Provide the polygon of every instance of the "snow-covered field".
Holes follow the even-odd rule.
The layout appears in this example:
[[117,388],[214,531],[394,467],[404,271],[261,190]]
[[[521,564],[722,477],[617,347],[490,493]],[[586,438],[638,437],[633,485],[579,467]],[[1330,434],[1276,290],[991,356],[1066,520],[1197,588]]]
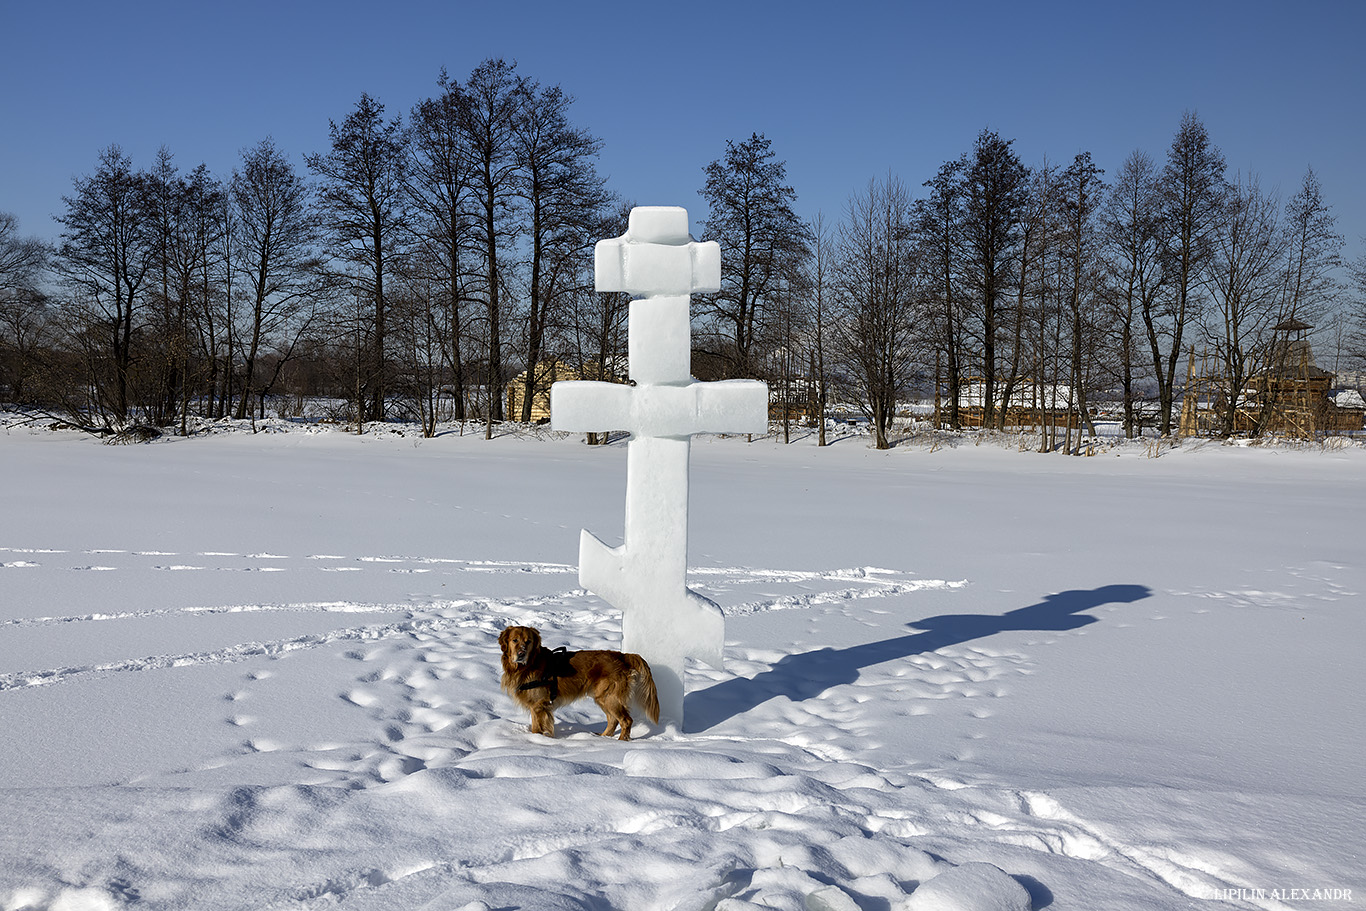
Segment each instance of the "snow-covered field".
[[576,584],[579,528],[609,537],[621,529],[626,446],[587,448],[575,439],[290,432],[107,446],[77,434],[12,426],[0,438],[0,909],[25,909],[688,909],[1007,909],[1346,908],[1366,902],[1365,448],[1323,452],[1194,445],[1152,459],[1141,445],[1080,460],[977,445],[873,451],[859,438],[829,448],[704,437],[693,445],[691,585],[725,608],[728,668],[690,671],[686,733],[638,727],[630,744],[595,737],[603,720],[590,702],[562,712],[559,740],[528,734],[525,717],[498,688],[497,633],[509,623],[538,625],[550,646],[610,647],[619,642],[619,618]]

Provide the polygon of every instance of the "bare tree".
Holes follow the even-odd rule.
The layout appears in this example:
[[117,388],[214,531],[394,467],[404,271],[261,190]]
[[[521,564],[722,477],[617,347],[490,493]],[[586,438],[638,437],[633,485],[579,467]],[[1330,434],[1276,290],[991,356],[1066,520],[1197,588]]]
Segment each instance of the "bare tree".
[[465,316],[466,288],[474,256],[476,218],[471,214],[473,162],[462,125],[466,103],[460,85],[442,72],[438,82],[440,95],[420,102],[409,117],[412,134],[412,157],[409,175],[409,187],[416,211],[415,236],[421,251],[414,264],[427,278],[439,312],[444,316],[444,357],[449,367],[453,416],[462,422],[466,417],[467,378],[465,350],[467,331]]
[[[592,264],[584,263],[584,279],[574,291],[570,322],[570,333],[578,362],[582,366],[587,378],[608,381],[624,381],[627,377],[628,327],[630,295],[619,292],[596,293],[593,288]],[[598,223],[591,233],[598,238],[618,237],[626,232],[634,202],[625,201],[600,216]],[[589,445],[608,444],[611,427],[601,432],[589,432],[586,437]]]
[[[1061,233],[1068,267],[1067,300],[1071,326],[1071,381],[1075,391],[1077,412],[1088,434],[1093,437],[1096,432],[1089,414],[1087,388],[1092,371],[1095,346],[1093,329],[1099,307],[1101,273],[1097,216],[1105,191],[1100,169],[1095,166],[1089,152],[1078,153],[1071,165],[1063,172],[1060,187],[1063,220]],[[1079,437],[1077,452],[1081,451]]]
[[1070,369],[1069,356],[1070,320],[1065,298],[1069,280],[1068,262],[1057,239],[1060,209],[1058,175],[1045,172],[1041,175],[1055,227],[1046,232],[1049,240],[1040,259],[1041,273],[1037,313],[1036,360],[1040,377],[1034,402],[1045,412],[1040,452],[1053,452],[1059,448],[1059,418],[1065,426],[1067,441],[1071,438],[1074,391],[1068,380]]
[[984,427],[994,423],[999,362],[998,350],[1002,329],[1002,299],[1017,278],[1022,214],[1026,203],[1028,172],[1011,147],[1012,141],[1004,140],[993,131],[984,130],[978,137],[965,174],[964,193],[964,238],[967,257],[965,276],[976,298],[975,303],[981,326],[980,335],[983,387]]
[[1161,435],[1168,436],[1172,433],[1177,369],[1186,329],[1198,321],[1202,310],[1203,271],[1212,253],[1227,190],[1223,156],[1212,142],[1203,123],[1193,112],[1186,113],[1174,138],[1158,186],[1162,206],[1164,295],[1142,314],[1158,387]]
[[[246,418],[252,393],[261,407],[311,322],[326,282],[317,248],[319,238],[309,188],[269,137],[241,153],[241,167],[233,172],[229,191],[234,208],[234,259],[246,285],[248,314],[244,335],[244,372],[246,387],[237,405],[237,419]],[[263,346],[273,343],[275,356],[269,374],[260,369]]]
[[513,417],[530,422],[535,392],[544,381],[538,376],[548,333],[580,282],[596,239],[591,232],[610,197],[593,164],[601,145],[600,140],[572,125],[567,114],[573,99],[558,86],[546,88],[524,81],[519,88],[521,102],[514,140],[521,177],[517,184],[527,220],[530,264],[524,319],[525,378],[521,414]]
[[840,229],[837,275],[840,312],[838,327],[842,360],[861,407],[873,425],[877,449],[891,448],[890,433],[897,403],[908,386],[913,362],[912,332],[918,307],[917,268],[910,200],[901,182],[890,175],[884,182],[870,181],[866,192],[850,199],[847,217]]
[[1131,439],[1138,434],[1140,424],[1137,385],[1145,373],[1140,367],[1139,345],[1140,313],[1153,311],[1161,288],[1162,274],[1160,266],[1161,243],[1155,167],[1147,153],[1136,151],[1128,156],[1118,172],[1101,217],[1101,229],[1105,248],[1114,350],[1119,362],[1117,366],[1123,399],[1125,436]]
[[771,149],[771,141],[758,132],[740,144],[728,139],[724,156],[706,166],[706,186],[698,192],[707,200],[709,212],[703,237],[721,244],[722,273],[721,292],[701,298],[701,305],[714,323],[710,353],[726,359],[730,377],[754,377],[761,360],[758,343],[771,310],[808,255],[808,231],[792,208],[797,192],[786,184],[786,166]]
[[503,420],[502,388],[503,384],[504,293],[509,277],[504,274],[503,261],[507,248],[515,241],[520,227],[511,216],[517,200],[520,163],[516,155],[515,136],[522,98],[520,77],[515,73],[515,66],[500,59],[488,59],[475,68],[465,83],[459,120],[471,167],[470,190],[479,248],[473,293],[482,295],[485,306],[485,371],[484,382],[487,399],[486,439],[492,437],[493,422]]
[[71,295],[69,334],[83,353],[89,374],[89,401],[71,403],[76,409],[89,410],[107,426],[124,424],[131,415],[135,328],[139,328],[156,256],[155,237],[149,224],[146,175],[133,170],[131,159],[115,144],[102,151],[95,174],[74,179],[74,194],[62,197],[66,210],[56,218],[63,226],[56,268]]
[[1343,264],[1341,255],[1344,239],[1336,230],[1336,219],[1324,197],[1321,185],[1313,169],[1309,167],[1304,175],[1300,189],[1286,205],[1284,216],[1287,248],[1285,286],[1286,296],[1284,318],[1316,323],[1327,315],[1338,301],[1341,291],[1335,276]]
[[50,251],[45,243],[35,238],[20,237],[17,218],[10,213],[0,212],[0,299],[7,299],[35,289],[40,271],[46,267]]
[[205,355],[215,345],[203,335],[212,325],[204,316],[211,314],[219,291],[221,241],[225,226],[225,197],[221,184],[202,163],[185,177],[173,166],[171,153],[163,147],[148,180],[149,209],[156,250],[156,280],[152,294],[154,353],[158,365],[155,386],[147,390],[152,422],[160,427],[171,423],[178,413],[181,435],[187,434],[189,408],[192,395],[199,391],[207,364]]
[[1366,371],[1366,252],[1347,265],[1354,292],[1349,299],[1348,327],[1343,343],[1348,362],[1358,371]]
[[966,155],[943,164],[935,178],[924,183],[930,190],[929,198],[915,202],[916,224],[927,268],[934,277],[929,289],[932,302],[930,325],[942,368],[936,371],[936,385],[942,375],[946,381],[948,424],[953,429],[960,428],[960,406],[964,375],[963,327],[964,309],[960,285],[965,256],[963,249],[963,176],[968,167]]
[[149,331],[154,342],[146,352],[153,384],[146,404],[149,409],[152,424],[165,427],[174,412],[187,352],[186,325],[188,295],[183,278],[194,268],[187,263],[190,252],[180,236],[187,194],[185,182],[181,180],[169,149],[163,145],[158,151],[155,164],[147,176],[147,199],[148,219],[154,238],[155,249],[154,278],[149,296]]
[[1280,322],[1284,304],[1282,277],[1284,244],[1277,220],[1278,201],[1262,193],[1255,177],[1244,181],[1239,177],[1225,194],[1220,229],[1213,239],[1206,282],[1213,299],[1213,308],[1206,326],[1206,337],[1222,367],[1223,435],[1232,436],[1238,429],[1237,416],[1244,405],[1248,379],[1265,366],[1272,328]]
[[185,252],[179,259],[186,267],[183,279],[178,279],[185,301],[185,348],[181,370],[180,430],[183,435],[188,433],[187,420],[192,400],[206,390],[211,372],[212,352],[216,349],[215,328],[226,322],[217,319],[216,315],[227,294],[224,236],[231,222],[225,190],[220,181],[211,175],[206,165],[200,163],[185,182],[184,216],[179,234],[179,245]]
[[0,212],[0,395],[7,395],[11,401],[22,403],[30,396],[29,380],[40,370],[40,362],[52,344],[46,297],[40,286],[41,277],[48,264],[50,252],[48,245],[37,239],[19,236],[17,219],[9,213]]
[[807,293],[809,310],[806,321],[809,333],[810,375],[813,393],[810,397],[815,412],[812,416],[818,429],[818,446],[827,446],[826,415],[829,383],[827,358],[832,332],[832,295],[834,243],[823,212],[818,212],[810,227],[811,255],[808,259],[804,287]]
[[434,437],[443,412],[441,401],[441,382],[446,359],[447,339],[443,324],[440,286],[430,278],[435,270],[420,267],[404,271],[392,294],[393,313],[391,336],[397,355],[396,361],[400,368],[395,375],[395,408],[402,419],[416,419],[420,424],[424,438]]
[[403,247],[408,241],[409,217],[406,178],[408,154],[407,135],[400,117],[385,121],[383,105],[365,93],[342,123],[330,122],[331,151],[304,156],[307,164],[323,181],[318,198],[323,224],[334,257],[349,266],[348,274],[356,281],[369,305],[366,320],[369,337],[360,360],[358,428],[367,420],[384,420],[385,410],[387,301],[385,284],[396,272]]
[[1030,172],[1024,206],[1021,211],[1018,277],[1015,283],[1015,306],[1011,321],[1013,325],[1010,355],[1000,399],[1003,404],[997,415],[997,429],[1005,430],[1009,408],[1021,398],[1017,386],[1029,373],[1033,380],[1031,392],[1036,399],[1040,391],[1040,374],[1050,356],[1059,356],[1061,352],[1037,343],[1050,301],[1057,291],[1052,278],[1051,263],[1059,254],[1060,213],[1059,182],[1056,167],[1046,160]]
[[[1017,309],[1016,319],[1028,322],[1028,336],[1020,341],[1030,350],[1027,367],[1032,379],[1029,401],[1041,427],[1039,452],[1051,452],[1057,449],[1059,391],[1062,381],[1062,365],[1067,352],[1063,330],[1067,277],[1065,255],[1062,183],[1058,167],[1046,159],[1030,173],[1028,198],[1022,222],[1022,247],[1020,263],[1019,298],[1024,304]],[[1071,420],[1066,420],[1070,432]]]

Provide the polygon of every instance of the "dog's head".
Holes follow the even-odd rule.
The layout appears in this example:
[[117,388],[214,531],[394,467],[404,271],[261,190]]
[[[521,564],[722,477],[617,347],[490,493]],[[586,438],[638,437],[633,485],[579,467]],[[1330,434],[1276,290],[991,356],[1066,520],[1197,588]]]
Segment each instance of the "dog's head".
[[528,663],[541,649],[541,638],[537,629],[524,626],[512,626],[503,630],[499,638],[503,662],[505,669],[515,669]]

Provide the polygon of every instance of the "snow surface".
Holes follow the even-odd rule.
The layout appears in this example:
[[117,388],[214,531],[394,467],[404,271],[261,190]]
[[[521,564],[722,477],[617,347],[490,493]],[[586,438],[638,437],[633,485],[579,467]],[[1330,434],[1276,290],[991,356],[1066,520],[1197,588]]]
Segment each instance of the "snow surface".
[[498,689],[497,633],[509,622],[538,625],[550,646],[609,647],[621,641],[619,616],[575,585],[578,528],[619,528],[626,446],[584,447],[577,439],[291,432],[106,446],[78,434],[10,426],[0,443],[0,910],[24,909],[717,909],[1004,909],[1351,908],[1366,900],[1366,722],[1361,667],[1366,450],[1315,451],[1196,445],[1172,451],[1119,447],[1087,460],[980,446],[871,450],[857,437],[828,448],[703,437],[693,445],[690,584],[725,609],[728,668],[691,667],[685,734],[638,728],[629,744],[593,736],[603,722],[590,702],[560,712],[560,739],[528,734],[525,715]]

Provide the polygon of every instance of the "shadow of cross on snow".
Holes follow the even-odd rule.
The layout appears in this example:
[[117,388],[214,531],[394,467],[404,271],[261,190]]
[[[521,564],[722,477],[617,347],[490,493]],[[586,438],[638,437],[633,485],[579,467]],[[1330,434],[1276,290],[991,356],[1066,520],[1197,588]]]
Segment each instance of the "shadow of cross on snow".
[[703,731],[781,694],[796,702],[817,697],[832,687],[855,682],[863,668],[987,637],[1005,631],[1071,631],[1099,621],[1081,612],[1107,604],[1130,603],[1151,596],[1151,590],[1145,586],[1116,584],[1089,590],[1070,590],[1044,596],[1040,602],[999,615],[963,614],[932,616],[906,625],[921,632],[841,649],[827,648],[783,657],[775,665],[752,678],[734,678],[687,695],[686,711],[690,730]]

